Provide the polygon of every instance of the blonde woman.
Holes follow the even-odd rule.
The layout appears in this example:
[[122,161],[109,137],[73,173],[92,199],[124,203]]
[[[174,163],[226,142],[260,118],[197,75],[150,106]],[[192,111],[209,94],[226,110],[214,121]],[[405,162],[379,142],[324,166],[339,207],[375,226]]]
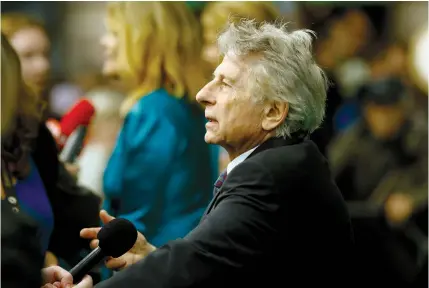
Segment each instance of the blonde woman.
[[105,50],[104,74],[117,77],[128,87],[129,93],[121,108],[121,113],[125,119],[114,150],[105,171],[103,185],[105,197],[104,208],[112,214],[130,220],[154,245],[162,245],[168,241],[184,236],[197,225],[211,197],[211,192],[214,183],[209,146],[204,142],[205,120],[202,110],[195,102],[195,96],[199,89],[204,86],[206,80],[204,67],[200,57],[202,45],[197,21],[183,2],[109,2],[107,9],[107,24],[108,32],[102,39],[102,44]]

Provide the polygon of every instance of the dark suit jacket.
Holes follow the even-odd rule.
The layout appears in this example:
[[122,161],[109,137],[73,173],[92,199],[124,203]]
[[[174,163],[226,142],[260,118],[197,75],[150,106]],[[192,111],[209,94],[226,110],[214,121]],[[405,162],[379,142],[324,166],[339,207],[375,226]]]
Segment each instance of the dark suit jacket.
[[220,191],[214,198],[200,224],[183,239],[172,241],[151,254],[144,259],[96,287],[102,288],[113,287],[117,288],[124,287],[164,288],[169,287],[288,287],[310,287],[324,285],[331,287],[351,287],[346,280],[351,271],[350,264],[354,243],[349,216],[340,192],[331,178],[327,162],[312,141],[288,140],[275,138],[267,141],[257,148],[250,157],[240,164],[231,172]]

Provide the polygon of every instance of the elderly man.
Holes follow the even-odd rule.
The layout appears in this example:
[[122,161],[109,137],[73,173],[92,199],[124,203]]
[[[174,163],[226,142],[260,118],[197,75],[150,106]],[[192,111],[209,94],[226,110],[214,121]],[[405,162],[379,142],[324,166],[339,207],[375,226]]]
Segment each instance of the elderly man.
[[[134,248],[118,259],[110,259],[106,265],[111,268],[127,268],[97,286],[101,288],[114,287],[142,287],[146,288],[185,287],[290,287],[312,287],[326,284],[330,287],[350,287],[347,277],[353,249],[353,236],[349,217],[342,196],[331,178],[327,162],[315,145],[304,137],[319,127],[323,119],[327,85],[325,76],[312,57],[311,47],[312,37],[309,31],[286,32],[285,27],[268,24],[258,25],[251,21],[244,21],[236,25],[232,25],[217,39],[224,58],[214,73],[214,78],[197,94],[197,100],[204,105],[207,119],[205,142],[220,145],[227,150],[232,161],[215,184],[214,197],[199,225],[183,239],[178,239],[156,249],[140,234]],[[82,230],[81,237],[94,238],[99,227]],[[101,216],[103,222],[111,221],[111,217],[102,211]]]

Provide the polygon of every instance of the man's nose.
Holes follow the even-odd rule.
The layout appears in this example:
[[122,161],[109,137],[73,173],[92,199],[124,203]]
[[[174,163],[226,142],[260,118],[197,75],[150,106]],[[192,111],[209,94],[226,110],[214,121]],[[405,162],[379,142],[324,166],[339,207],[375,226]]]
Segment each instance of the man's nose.
[[198,92],[196,96],[196,100],[201,104],[205,106],[212,104],[214,104],[214,98],[211,90],[210,89],[210,83],[208,83]]

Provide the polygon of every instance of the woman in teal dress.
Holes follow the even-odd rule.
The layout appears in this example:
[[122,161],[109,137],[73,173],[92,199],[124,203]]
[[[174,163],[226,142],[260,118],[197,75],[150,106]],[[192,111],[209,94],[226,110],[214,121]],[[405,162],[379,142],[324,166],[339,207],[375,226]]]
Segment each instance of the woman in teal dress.
[[194,101],[196,93],[205,83],[207,74],[203,63],[200,59],[201,43],[198,22],[184,4],[179,2],[109,2],[107,10],[107,24],[108,32],[102,39],[106,57],[103,69],[104,74],[117,77],[128,87],[130,92],[121,108],[121,113],[124,117],[124,123],[117,140],[116,146],[106,168],[103,181],[105,200],[103,206],[110,214],[130,220],[146,237],[153,245],[160,246],[171,240],[183,237],[197,225],[212,196],[213,185],[217,171],[217,161],[213,148],[204,142],[205,126],[206,120],[202,110]]

